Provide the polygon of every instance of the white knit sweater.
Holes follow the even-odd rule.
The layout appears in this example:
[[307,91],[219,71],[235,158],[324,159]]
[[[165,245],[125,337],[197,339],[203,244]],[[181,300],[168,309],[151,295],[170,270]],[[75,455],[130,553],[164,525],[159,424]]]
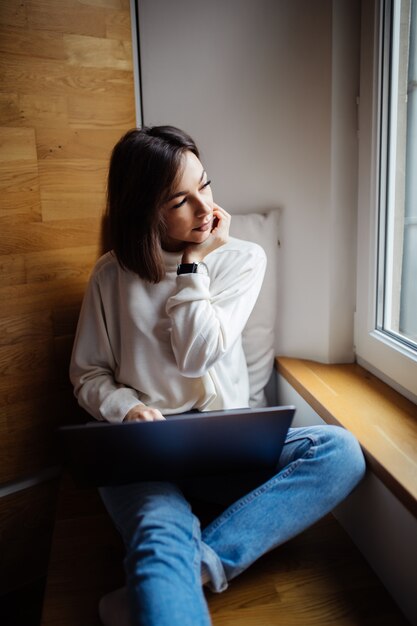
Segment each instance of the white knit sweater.
[[266,266],[266,257],[262,248],[255,244],[231,238],[227,244],[209,254],[205,260],[210,275],[194,274],[176,275],[176,268],[181,259],[181,253],[164,253],[166,276],[159,284],[153,284],[142,280],[131,272],[122,270],[113,253],[107,253],[97,262],[89,282],[81,310],[70,366],[70,376],[79,404],[98,420],[121,422],[131,407],[141,403],[158,409],[164,414],[180,413],[194,408],[202,410],[230,409],[249,406],[249,386],[246,363],[241,342],[241,334],[258,296]]

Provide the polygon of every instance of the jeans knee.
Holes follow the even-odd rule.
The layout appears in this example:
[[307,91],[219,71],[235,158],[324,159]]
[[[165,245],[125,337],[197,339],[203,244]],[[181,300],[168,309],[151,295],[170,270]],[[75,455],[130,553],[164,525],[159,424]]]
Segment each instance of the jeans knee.
[[136,517],[134,539],[136,542],[140,541],[148,544],[155,543],[159,545],[184,543],[199,535],[199,528],[196,523],[197,520],[193,514],[190,505],[173,507],[170,502],[165,506],[160,506],[153,508],[143,508]]
[[149,515],[138,519],[136,530],[126,548],[125,566],[127,571],[134,571],[138,568],[147,571],[158,569],[163,564],[172,570],[190,569],[190,564],[198,564],[200,556],[200,531],[197,521],[181,520],[175,518],[163,519],[153,515]]
[[364,476],[366,469],[365,459],[359,443],[355,436],[350,432],[342,427],[336,426],[331,426],[328,430],[329,439],[330,439],[333,452],[333,460],[339,471],[341,478],[344,478],[352,490],[361,480]]

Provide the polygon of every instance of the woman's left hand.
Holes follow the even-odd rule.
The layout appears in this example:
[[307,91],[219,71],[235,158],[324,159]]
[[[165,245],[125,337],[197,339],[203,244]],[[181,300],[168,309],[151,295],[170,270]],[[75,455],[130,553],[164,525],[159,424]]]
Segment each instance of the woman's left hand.
[[204,260],[204,259],[209,253],[227,243],[229,236],[229,232],[231,220],[231,215],[217,204],[213,204],[213,223],[214,225],[207,239],[202,243],[188,245],[185,249],[182,258],[182,263],[197,263]]
[[141,404],[135,406],[124,416],[123,422],[143,422],[158,421],[165,420],[165,418],[159,410],[155,408],[146,406]]

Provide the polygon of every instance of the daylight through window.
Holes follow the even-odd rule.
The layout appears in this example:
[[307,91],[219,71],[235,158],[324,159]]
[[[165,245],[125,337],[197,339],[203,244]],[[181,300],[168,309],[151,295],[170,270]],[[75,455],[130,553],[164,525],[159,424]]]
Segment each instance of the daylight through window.
[[417,0],[395,0],[385,3],[381,74],[381,114],[379,232],[377,326],[378,330],[417,351],[417,40]]

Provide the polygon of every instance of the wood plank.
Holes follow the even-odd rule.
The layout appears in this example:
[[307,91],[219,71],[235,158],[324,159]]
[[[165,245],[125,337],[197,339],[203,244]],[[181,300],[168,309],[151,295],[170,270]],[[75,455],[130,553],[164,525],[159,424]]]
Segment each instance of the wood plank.
[[68,112],[67,97],[55,95],[53,96],[41,94],[29,95],[23,94],[19,99],[19,105],[20,119],[22,124],[30,124],[35,130],[45,127],[49,129],[54,129],[55,134],[57,134],[57,130],[68,125]]
[[0,0],[0,24],[7,26],[18,27],[23,27],[27,26],[27,21],[26,8],[25,3],[21,2],[12,2],[9,0]]
[[133,76],[131,71],[102,68],[95,68],[72,66],[60,61],[26,57],[18,57],[14,55],[3,53],[0,57],[0,82],[5,93],[13,93],[17,91],[23,93],[49,93],[50,95],[77,94],[89,93],[93,97],[101,97],[105,94],[117,96],[124,95],[129,99],[134,99],[133,84]]
[[52,336],[52,318],[50,310],[45,309],[38,311],[11,311],[7,317],[0,317],[0,347],[8,346],[25,343],[26,345],[32,342],[41,342]]
[[[0,380],[0,407],[6,407],[17,403],[29,405],[34,397],[41,397],[45,398],[50,394],[51,386],[53,383],[53,379],[47,379],[46,372],[42,369],[33,370],[10,377],[3,376]],[[7,427],[2,436],[7,437]],[[55,371],[53,376],[57,377]]]
[[14,161],[19,161],[23,163],[27,161],[31,164],[36,164],[37,159],[35,133],[32,128],[22,128],[0,127],[0,163]]
[[20,118],[20,114],[18,96],[16,93],[0,93],[0,118],[2,125],[19,126],[21,122]]
[[0,375],[5,377],[22,374],[28,374],[35,369],[42,370],[46,378],[53,379],[54,368],[53,367],[53,348],[52,341],[43,339],[39,340],[31,340],[17,344],[12,344],[0,346]]
[[22,193],[35,192],[39,190],[38,169],[38,165],[36,160],[22,160],[24,161],[13,160],[13,169],[8,162],[0,162],[0,193]]
[[28,27],[32,30],[45,30],[55,32],[69,33],[99,37],[105,37],[105,13],[96,7],[92,7],[75,0],[26,0],[27,21]]
[[[25,260],[23,255],[7,255],[5,256],[0,256],[0,288],[6,285],[20,284],[24,284],[26,281]],[[2,334],[1,330],[2,320],[0,320],[0,344],[2,340]]]
[[132,46],[130,41],[124,41],[77,35],[72,35],[64,34],[63,39],[64,47],[69,65],[75,65],[81,67],[106,68],[132,71]]
[[[74,342],[74,334],[63,336],[54,338],[54,349],[56,360],[58,366],[55,373],[60,380],[61,384],[73,395],[73,388],[69,378],[69,367],[73,344]],[[60,414],[59,423],[64,425],[65,421]]]
[[6,53],[20,56],[23,55],[31,57],[36,57],[48,59],[66,59],[66,54],[63,43],[63,38],[61,33],[53,33],[45,31],[41,31],[29,30],[25,27],[21,28],[6,26],[0,26],[0,53]]
[[356,364],[328,365],[280,356],[277,360],[278,371],[300,394],[326,422],[342,425],[353,433],[360,442],[369,463],[375,472],[413,514],[417,514],[417,406],[361,367]]
[[[57,416],[61,414],[58,408],[62,399],[50,385],[49,392],[45,397],[36,396],[30,400],[2,407],[1,416],[2,423],[0,431],[2,435],[0,443],[0,483],[12,482],[51,466],[59,466],[61,461],[56,443],[55,430],[59,423]],[[38,434],[42,432],[42,438]]]
[[47,192],[41,191],[42,217],[45,222],[52,222],[62,220],[67,220],[70,215],[72,221],[90,219],[99,224],[106,205],[106,196],[104,191],[100,194],[96,192],[89,193],[69,192]]
[[0,207],[0,219],[5,218],[13,218],[22,219],[22,217],[29,222],[37,221],[41,221],[41,208],[39,191],[36,185],[36,188],[32,190],[22,191],[3,192]]
[[95,245],[71,247],[48,251],[44,250],[43,251],[26,255],[25,259],[26,267],[26,281],[29,283],[62,280],[66,280],[87,281],[93,266],[98,257],[99,251],[98,242]]
[[100,225],[99,219],[88,218],[75,220],[65,219],[42,223],[37,222],[29,223],[17,221],[13,223],[5,218],[0,221],[3,235],[1,254],[7,254],[42,251],[67,248],[81,246],[96,246],[99,238]]
[[80,0],[84,4],[97,7],[109,9],[116,9],[120,10],[125,8],[125,3],[121,0]]
[[75,335],[80,310],[80,306],[70,306],[66,305],[53,307],[52,316],[54,332],[54,337],[71,336]]
[[108,163],[100,159],[46,159],[39,162],[39,179],[41,192],[54,193],[68,192],[75,189],[80,193],[93,193],[104,194],[106,186]]
[[68,108],[69,124],[74,128],[109,128],[120,129],[119,133],[126,128],[132,128],[136,125],[134,108],[131,103],[126,101],[126,98],[118,98],[113,96],[102,100],[98,103],[93,101],[87,96],[72,96],[68,98]]
[[10,302],[13,301],[15,309],[22,313],[31,312],[35,313],[64,303],[68,306],[74,306],[80,303],[84,294],[86,285],[84,281],[80,282],[72,280],[62,280],[51,283],[45,282],[21,285],[11,285],[3,287],[0,291],[0,316],[6,317],[10,312]]
[[62,128],[58,136],[55,130],[43,128],[37,129],[36,134],[38,157],[40,159],[91,159],[96,160],[99,156],[101,161],[102,160],[108,163],[112,149],[123,133],[119,128],[114,129],[101,126],[99,129],[79,128]]
[[127,9],[126,11],[106,11],[106,37],[108,38],[126,41],[131,41],[131,28],[130,13]]

